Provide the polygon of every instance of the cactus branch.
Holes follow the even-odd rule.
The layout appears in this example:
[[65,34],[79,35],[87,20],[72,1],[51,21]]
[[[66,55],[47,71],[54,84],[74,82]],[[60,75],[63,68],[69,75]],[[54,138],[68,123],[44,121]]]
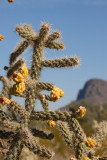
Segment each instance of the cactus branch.
[[19,69],[25,62],[25,61],[22,57],[21,59],[17,61],[14,65],[10,67],[7,73],[7,77],[10,78],[13,74],[13,73]]
[[73,57],[69,58],[64,58],[60,59],[48,60],[44,60],[42,61],[42,65],[45,67],[55,68],[55,67],[59,68],[64,67],[70,67],[74,66],[79,65],[79,59],[77,57],[71,58]]
[[15,63],[17,59],[25,50],[29,45],[29,42],[26,40],[22,40],[12,53],[11,52],[10,59],[10,63],[9,61],[10,65],[11,66]]

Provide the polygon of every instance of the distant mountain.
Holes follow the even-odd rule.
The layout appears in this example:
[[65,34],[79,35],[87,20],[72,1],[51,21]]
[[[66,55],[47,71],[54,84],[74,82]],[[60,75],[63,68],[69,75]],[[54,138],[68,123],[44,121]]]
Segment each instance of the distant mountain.
[[[107,103],[107,81],[106,81],[99,79],[90,79],[92,80],[88,80],[85,84],[83,88],[84,89],[80,89],[77,96],[77,100],[75,102],[79,104],[80,103],[82,102],[80,101],[85,101],[91,104],[103,104]],[[74,102],[72,102],[66,106],[61,108],[61,110],[66,109],[68,110],[71,105]]]
[[77,97],[77,101],[80,100],[81,100],[85,99],[87,102],[99,104],[105,104],[103,103],[107,102],[107,81],[106,81],[99,79],[92,79],[88,81],[87,81],[84,86],[83,89],[80,90]]

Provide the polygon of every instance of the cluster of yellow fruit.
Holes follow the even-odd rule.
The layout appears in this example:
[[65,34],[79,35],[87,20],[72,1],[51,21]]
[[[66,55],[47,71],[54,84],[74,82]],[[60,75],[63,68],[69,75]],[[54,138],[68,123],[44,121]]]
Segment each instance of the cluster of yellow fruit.
[[94,148],[95,144],[96,144],[95,140],[91,139],[92,138],[87,138],[86,143],[88,147],[93,148]]
[[28,70],[25,63],[24,65],[23,63],[22,67],[18,70],[18,72],[13,73],[12,78],[14,82],[15,80],[16,84],[13,85],[12,92],[14,95],[22,95],[25,89],[25,85],[24,80],[27,76],[28,78]]
[[0,103],[4,105],[9,104],[10,104],[11,100],[8,99],[4,97],[0,97]]
[[86,108],[82,106],[81,105],[75,115],[76,118],[81,118],[85,115],[86,111]]
[[56,101],[60,98],[63,97],[64,93],[62,90],[58,88],[54,88],[51,92],[51,99],[52,101]]
[[56,124],[55,123],[53,120],[48,120],[47,123],[51,128],[55,127]]

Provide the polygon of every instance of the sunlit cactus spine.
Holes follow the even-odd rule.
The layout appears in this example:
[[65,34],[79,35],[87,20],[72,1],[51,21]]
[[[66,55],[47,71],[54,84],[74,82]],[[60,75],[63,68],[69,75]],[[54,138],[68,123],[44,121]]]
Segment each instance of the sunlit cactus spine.
[[[53,84],[49,82],[40,82],[39,80],[40,74],[43,68],[43,67],[58,68],[67,67],[71,67],[79,65],[79,57],[73,57],[49,60],[44,60],[44,49],[46,48],[59,50],[64,48],[64,43],[56,40],[61,37],[61,32],[57,31],[50,33],[50,25],[47,23],[43,23],[40,28],[39,33],[35,33],[35,32],[30,25],[17,26],[15,30],[23,39],[15,49],[10,55],[9,66],[5,66],[4,68],[7,72],[6,77],[0,76],[0,79],[3,83],[3,88],[0,97],[0,137],[2,141],[4,138],[11,139],[9,144],[7,143],[6,153],[4,160],[20,160],[20,155],[24,146],[25,146],[35,154],[39,155],[45,159],[50,159],[54,154],[53,152],[39,145],[38,140],[37,142],[36,137],[50,140],[54,138],[53,132],[48,134],[43,131],[37,129],[30,126],[31,122],[35,120],[38,121],[45,121],[51,128],[57,125],[68,146],[75,151],[75,157],[70,159],[76,159],[80,160],[84,158],[88,160],[90,157],[89,152],[90,154],[90,148],[94,148],[96,143],[94,139],[88,138],[81,127],[77,119],[84,116],[86,111],[85,107],[80,106],[78,110],[74,112],[70,112],[52,111],[49,110],[49,101],[55,102],[64,95],[64,92]],[[19,57],[30,45],[33,47],[33,51],[31,69],[27,69],[24,59]],[[25,98],[25,108],[18,104],[15,100],[11,99],[12,95],[21,97]],[[43,111],[34,111],[35,101],[39,99],[43,108]],[[41,92],[42,90],[51,91],[50,95],[46,95]],[[6,108],[9,112],[4,112]],[[73,131],[73,138],[71,134]]]

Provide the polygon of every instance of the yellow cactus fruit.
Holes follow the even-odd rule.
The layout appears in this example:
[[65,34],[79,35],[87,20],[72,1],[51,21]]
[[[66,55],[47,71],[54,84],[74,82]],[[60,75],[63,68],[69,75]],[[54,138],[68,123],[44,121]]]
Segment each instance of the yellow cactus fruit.
[[4,38],[4,36],[0,34],[0,40],[1,42]]
[[17,70],[22,74],[22,75],[25,79],[28,75],[28,70],[25,63],[24,63],[20,69]]
[[60,97],[63,97],[64,93],[61,89],[57,88],[54,88],[51,92],[51,98],[53,101],[57,101]]
[[71,157],[69,160],[76,160],[76,159]]
[[24,80],[24,78],[21,73],[15,73],[17,72],[13,73],[12,77],[13,81],[18,82],[23,82]]
[[92,138],[87,138],[86,143],[88,147],[93,148],[94,148],[95,144],[96,144],[95,140],[91,139]]
[[64,93],[60,88],[59,91],[60,97],[63,97]]
[[86,109],[87,108],[80,106],[78,110],[77,110],[75,114],[75,118],[81,118],[85,115],[86,111]]
[[13,84],[12,92],[13,94],[18,95],[22,95],[25,89],[25,83],[23,82],[19,83],[18,83],[14,85]]
[[11,100],[8,99],[4,97],[0,97],[0,103],[4,105],[6,104],[10,104]]
[[47,124],[52,128],[56,125],[54,121],[53,120],[49,120],[48,119]]
[[83,160],[92,160],[90,158],[86,157],[84,157]]
[[11,3],[15,0],[8,0],[9,3]]

